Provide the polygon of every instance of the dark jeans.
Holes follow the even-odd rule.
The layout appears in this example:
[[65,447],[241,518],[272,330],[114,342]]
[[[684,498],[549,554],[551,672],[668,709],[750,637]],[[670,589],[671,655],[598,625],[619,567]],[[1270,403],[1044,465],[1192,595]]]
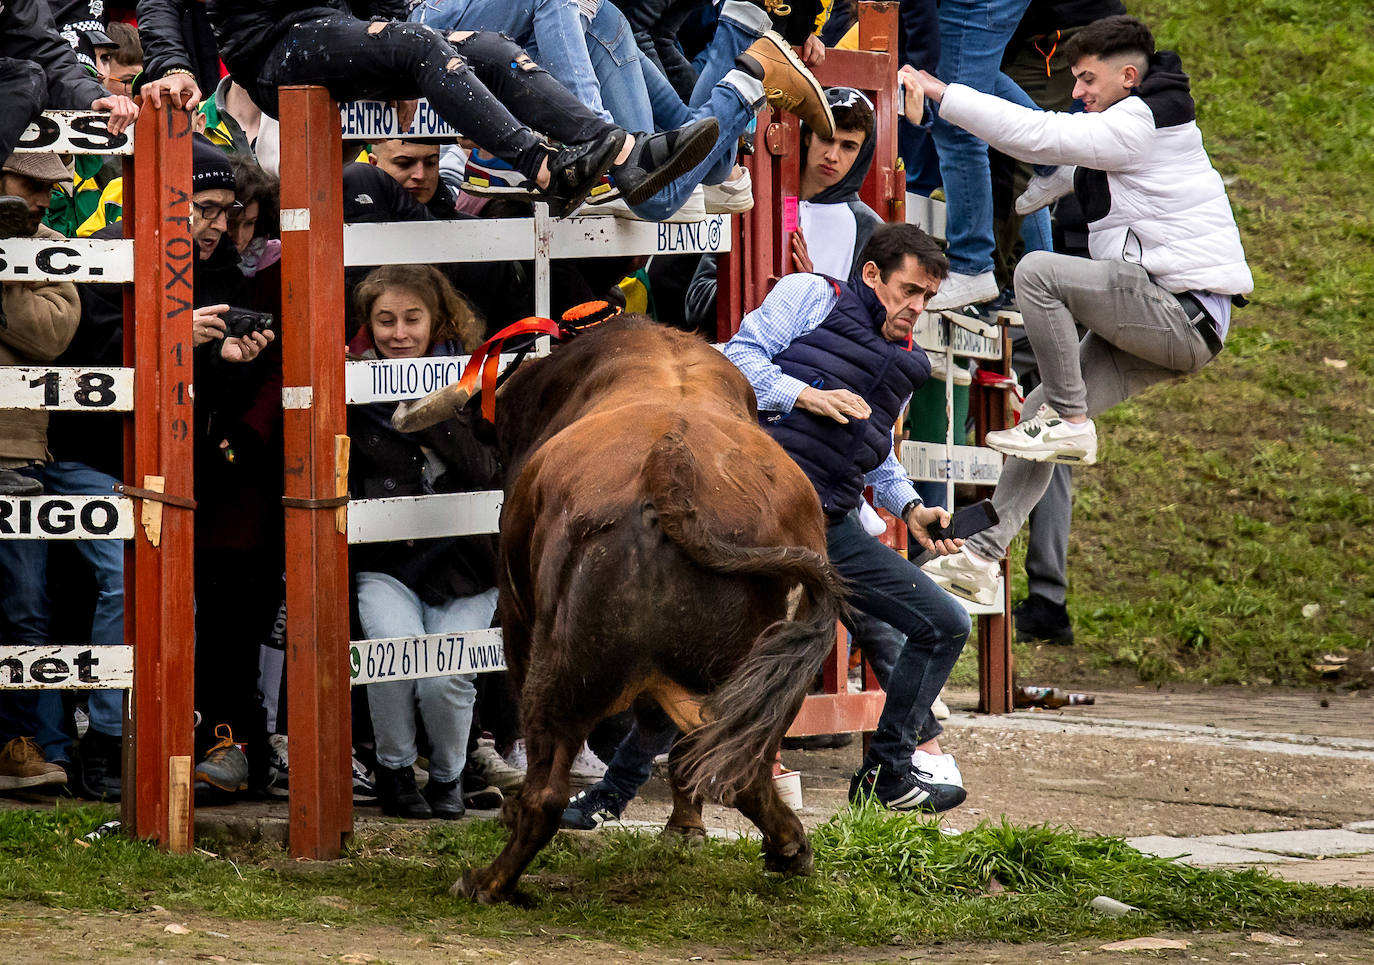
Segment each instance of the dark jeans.
[[32,61],[0,57],[0,165],[8,159],[26,128],[38,115],[46,104],[47,84],[43,70]]
[[278,116],[277,89],[281,85],[314,84],[325,86],[340,102],[362,98],[409,99],[424,95],[445,120],[488,151],[533,178],[547,152],[546,142],[530,127],[570,145],[602,137],[614,128],[591,112],[507,38],[482,31],[456,43],[424,24],[388,21],[377,33],[373,23],[342,15],[311,20],[294,26],[271,52],[258,78],[258,102],[269,115]]
[[970,632],[971,620],[961,604],[936,585],[920,568],[866,533],[855,514],[851,513],[827,527],[827,547],[830,560],[850,586],[850,606],[889,625],[907,637],[888,678],[886,703],[868,750],[870,761],[898,768],[908,763],[922,733],[940,733],[929,709],[945,683]]

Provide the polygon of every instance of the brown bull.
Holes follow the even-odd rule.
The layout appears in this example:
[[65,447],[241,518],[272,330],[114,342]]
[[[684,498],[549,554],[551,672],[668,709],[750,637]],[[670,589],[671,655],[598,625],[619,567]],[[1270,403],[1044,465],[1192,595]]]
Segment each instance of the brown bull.
[[496,431],[508,477],[501,527],[500,615],[508,666],[518,688],[529,764],[523,792],[507,809],[513,836],[491,866],[467,873],[454,889],[484,902],[506,898],[525,867],[554,834],[570,794],[569,767],[596,722],[625,709],[660,707],[689,737],[675,746],[668,767],[675,801],[668,830],[701,835],[703,796],[731,802],[761,829],[767,869],[802,874],[811,869],[811,850],[798,817],[780,800],[771,777],[772,760],[820,662],[833,644],[841,602],[840,584],[827,562],[824,523],[816,492],[800,469],[757,424],[755,395],[746,379],[720,353],[698,339],[636,318],[611,321],[517,370],[497,396]]

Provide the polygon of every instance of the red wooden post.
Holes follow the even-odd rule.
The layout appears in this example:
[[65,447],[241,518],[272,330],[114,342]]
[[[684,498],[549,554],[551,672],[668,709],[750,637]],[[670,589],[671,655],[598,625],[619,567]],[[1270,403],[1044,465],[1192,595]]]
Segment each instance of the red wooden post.
[[316,87],[283,87],[280,92],[282,131],[281,144],[285,473],[287,564],[287,675],[291,688],[288,721],[291,761],[289,846],[292,856],[324,859],[337,856],[352,830],[350,682],[348,655],[348,581],[344,516],[336,501],[347,489],[347,447],[343,374],[344,276],[339,109],[325,89]]
[[[125,237],[135,237],[136,284],[131,298],[126,295],[125,359],[135,366],[135,407],[132,436],[126,433],[126,467],[133,467],[127,483],[188,498],[193,493],[192,384],[192,272],[195,254],[190,238],[191,124],[188,111],[145,104],[136,126],[137,157],[125,182]],[[130,703],[133,740],[126,753],[123,821],[135,836],[154,839],[172,851],[190,851],[193,807],[190,781],[193,747],[194,673],[193,564],[194,524],[190,509],[155,502],[141,504],[144,519],[126,553],[126,636],[134,645],[134,683]]]

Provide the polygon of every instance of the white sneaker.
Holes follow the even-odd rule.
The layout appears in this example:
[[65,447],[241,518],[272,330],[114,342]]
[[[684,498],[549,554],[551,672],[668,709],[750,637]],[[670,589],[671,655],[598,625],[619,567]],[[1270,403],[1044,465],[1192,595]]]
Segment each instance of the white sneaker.
[[912,763],[917,769],[930,777],[930,783],[941,786],[963,788],[965,787],[960,770],[952,754],[933,755],[918,749],[913,752]]
[[952,594],[982,605],[990,606],[996,603],[998,587],[999,567],[995,561],[983,561],[975,558],[966,547],[959,552],[945,556],[937,556],[923,565],[922,570],[938,585]]
[[1073,192],[1075,166],[1063,165],[1055,168],[1050,174],[1032,176],[1027,185],[1026,189],[1015,201],[1015,212],[1019,215],[1026,216]]
[[949,708],[940,695],[937,695],[931,706],[931,712],[933,717],[938,720],[947,720],[951,715]]
[[525,742],[523,738],[515,741],[509,753],[504,756],[504,760],[512,767],[522,772],[526,771],[528,766],[527,761]]
[[994,272],[990,270],[976,275],[969,275],[951,272],[941,285],[940,289],[926,304],[926,311],[939,311],[992,301],[998,296],[999,292]]
[[[934,381],[946,381],[949,376],[949,371],[946,366],[946,358],[943,352],[934,353],[927,351],[927,355],[931,368],[930,379]],[[956,363],[952,369],[955,386],[969,386],[973,380],[969,369],[961,367]]]
[[597,782],[605,775],[607,767],[595,754],[585,742],[570,767],[570,782],[576,786],[589,786]]
[[747,212],[753,208],[754,204],[752,179],[748,169],[740,167],[740,174],[717,185],[703,185],[706,213],[711,214],[730,214]]
[[1097,442],[1095,426],[1091,419],[1079,425],[1062,420],[1055,410],[1042,404],[1034,417],[1009,429],[987,432],[986,444],[997,451],[1031,461],[1043,461],[1091,465],[1096,462]]
[[[698,185],[692,192],[679,209],[663,219],[661,223],[685,223],[703,221],[708,214],[703,185]],[[627,220],[648,221],[636,214],[623,197],[617,195],[613,198],[604,202],[583,204],[576,212],[577,217],[609,215]]]
[[525,771],[517,768],[506,762],[496,750],[493,741],[484,738],[479,740],[477,748],[468,756],[467,766],[488,784],[495,787],[504,793],[512,793],[520,789],[525,779]]

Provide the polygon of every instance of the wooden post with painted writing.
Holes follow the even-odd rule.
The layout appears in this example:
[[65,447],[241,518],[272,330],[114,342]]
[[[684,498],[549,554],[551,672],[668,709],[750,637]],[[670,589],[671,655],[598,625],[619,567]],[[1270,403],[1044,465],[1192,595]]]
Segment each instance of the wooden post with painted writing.
[[284,361],[285,523],[287,546],[287,672],[291,696],[288,712],[291,763],[289,845],[292,856],[322,859],[337,857],[352,830],[350,686],[346,526],[337,511],[346,504],[347,466],[344,378],[344,248],[340,187],[342,179],[340,111],[326,90],[318,87],[281,88],[281,205],[283,289],[282,328]]
[[191,120],[188,111],[144,103],[136,128],[137,157],[125,163],[123,232],[134,239],[136,284],[125,288],[125,363],[134,365],[135,410],[125,442],[126,484],[152,492],[166,492],[171,501],[143,501],[144,526],[138,527],[126,552],[125,628],[134,645],[134,687],[127,706],[124,783],[123,822],[130,833],[176,851],[189,851],[192,839],[190,764],[193,754],[194,671],[193,518],[192,314],[194,249],[191,240]]

